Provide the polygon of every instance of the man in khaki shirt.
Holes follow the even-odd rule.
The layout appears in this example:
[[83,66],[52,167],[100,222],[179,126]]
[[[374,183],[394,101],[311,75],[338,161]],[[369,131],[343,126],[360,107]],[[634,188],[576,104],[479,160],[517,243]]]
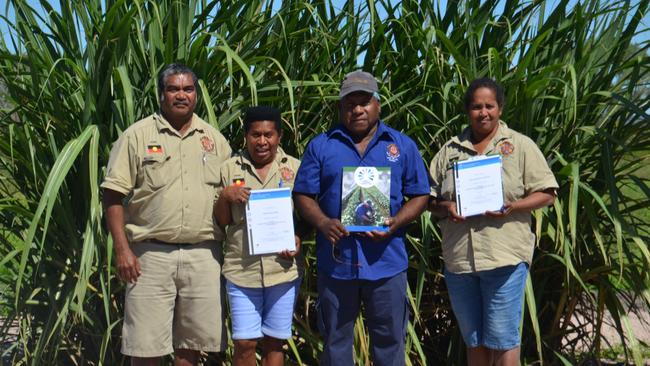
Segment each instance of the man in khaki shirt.
[[197,365],[200,351],[219,352],[226,347],[225,331],[221,309],[223,299],[220,278],[221,242],[223,234],[213,221],[212,212],[220,164],[230,157],[231,150],[225,138],[213,127],[194,114],[197,97],[197,78],[193,71],[184,65],[170,64],[158,74],[160,111],[135,123],[124,132],[113,146],[102,186],[107,223],[114,243],[118,276],[127,282],[121,352],[132,357],[132,365],[157,364],[161,356],[174,352],[176,365]]

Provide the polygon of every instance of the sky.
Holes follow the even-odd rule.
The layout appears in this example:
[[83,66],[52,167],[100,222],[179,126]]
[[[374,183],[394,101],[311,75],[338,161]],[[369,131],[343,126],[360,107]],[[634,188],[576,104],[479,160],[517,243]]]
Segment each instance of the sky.
[[[4,39],[6,44],[10,47],[9,32],[9,28],[6,20],[0,17],[0,34]],[[650,30],[646,30],[646,31],[634,37],[633,41],[638,44],[650,41]],[[14,15],[8,7],[8,1],[4,6],[0,6],[0,14],[11,22]],[[650,28],[650,12],[646,14],[641,23],[640,29],[646,29]],[[26,2],[36,9],[40,10],[43,15],[45,12],[37,0],[29,0]],[[551,0],[546,12],[550,14],[550,9],[553,9],[560,0]],[[60,11],[59,1],[51,1],[50,3],[55,11]],[[441,0],[439,3],[439,8],[445,10],[447,0]],[[344,1],[340,0],[334,0],[335,7],[341,8]],[[571,0],[569,6],[576,3],[576,0]],[[275,1],[275,6],[282,3],[280,1]],[[502,5],[503,1],[500,2]]]

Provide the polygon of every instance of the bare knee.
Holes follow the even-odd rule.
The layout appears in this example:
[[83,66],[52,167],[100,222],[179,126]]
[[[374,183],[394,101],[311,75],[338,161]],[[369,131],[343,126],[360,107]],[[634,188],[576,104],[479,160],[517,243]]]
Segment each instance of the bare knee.
[[199,360],[200,352],[196,350],[184,349],[174,349],[174,362],[175,366],[192,366],[197,365]]
[[247,340],[234,340],[234,360],[236,365],[254,365],[255,363],[256,355],[255,357],[256,352],[257,340]]

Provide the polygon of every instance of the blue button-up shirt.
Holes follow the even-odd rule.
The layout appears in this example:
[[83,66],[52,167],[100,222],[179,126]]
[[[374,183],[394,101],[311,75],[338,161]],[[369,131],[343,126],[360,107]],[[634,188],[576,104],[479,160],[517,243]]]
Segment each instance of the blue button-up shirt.
[[[359,154],[352,139],[346,129],[340,125],[314,138],[309,144],[301,162],[294,185],[294,192],[315,196],[323,213],[332,218],[340,218],[341,210],[341,196],[343,167],[370,166],[391,168],[390,201],[390,215],[394,217],[404,203],[406,196],[428,195],[430,191],[428,176],[424,163],[415,143],[410,138],[379,121],[376,132],[363,155]],[[337,253],[333,254],[331,243],[318,231],[316,240],[317,246],[317,260],[319,273],[340,279],[356,279],[375,280],[392,276],[406,270],[408,266],[408,258],[404,242],[405,229],[400,229],[388,239],[380,242],[375,242],[358,234],[343,237],[337,244]]]

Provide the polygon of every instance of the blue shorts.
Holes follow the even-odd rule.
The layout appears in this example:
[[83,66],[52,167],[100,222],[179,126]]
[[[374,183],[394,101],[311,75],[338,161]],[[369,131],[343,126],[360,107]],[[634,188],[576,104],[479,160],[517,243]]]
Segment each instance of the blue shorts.
[[227,280],[226,286],[230,307],[232,330],[232,339],[236,340],[251,339],[256,339],[268,336],[279,339],[290,339],[294,305],[301,280],[297,279],[292,281],[265,288],[254,288],[240,287]]
[[519,347],[521,338],[519,330],[522,314],[524,288],[528,271],[528,264],[523,262],[515,266],[508,266],[485,271],[457,274],[449,272],[445,269],[444,274],[453,310],[459,325],[460,330],[467,347],[472,348],[480,346],[496,350],[507,350]]

